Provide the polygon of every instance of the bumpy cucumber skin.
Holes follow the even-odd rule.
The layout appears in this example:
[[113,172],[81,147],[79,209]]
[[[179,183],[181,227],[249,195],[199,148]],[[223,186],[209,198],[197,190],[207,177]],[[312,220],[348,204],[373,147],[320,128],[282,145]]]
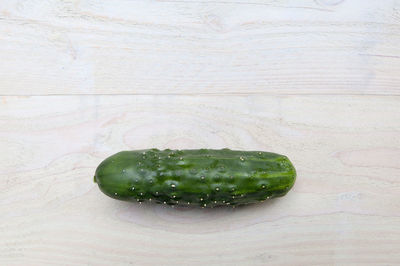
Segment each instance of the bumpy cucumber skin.
[[145,149],[147,150],[123,151],[115,154],[107,158],[97,167],[94,179],[101,191],[112,198],[128,201],[151,201],[171,205],[184,205],[206,207],[213,207],[223,205],[234,206],[260,202],[270,198],[283,196],[293,187],[296,177],[296,170],[287,157],[279,154],[259,151],[240,151],[227,149],[215,150],[211,149],[189,150],[171,150]]

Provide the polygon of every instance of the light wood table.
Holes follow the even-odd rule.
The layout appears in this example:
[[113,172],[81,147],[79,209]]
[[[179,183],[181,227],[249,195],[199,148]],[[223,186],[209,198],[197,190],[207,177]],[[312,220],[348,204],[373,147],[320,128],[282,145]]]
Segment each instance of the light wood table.
[[[328,0],[181,1],[7,0],[0,4],[0,265],[325,265],[400,265],[400,1]],[[244,208],[208,209],[172,208],[157,205],[120,202],[104,196],[93,181],[94,169],[107,156],[122,150],[154,147],[188,149],[205,147],[271,151],[287,155],[297,167],[298,175],[294,188],[285,197]]]

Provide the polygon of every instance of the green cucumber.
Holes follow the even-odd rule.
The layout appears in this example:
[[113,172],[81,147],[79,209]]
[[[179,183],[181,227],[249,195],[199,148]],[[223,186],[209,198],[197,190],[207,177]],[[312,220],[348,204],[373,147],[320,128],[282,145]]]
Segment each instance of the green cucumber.
[[285,195],[294,185],[296,174],[295,168],[286,156],[273,153],[257,151],[242,151],[226,149],[216,150],[210,149],[188,150],[171,150],[145,149],[147,150],[125,151],[114,154],[106,159],[97,167],[94,179],[103,193],[115,199],[140,202],[147,201],[171,205],[191,205],[205,207],[211,207],[223,205],[235,206],[263,201],[267,199]]

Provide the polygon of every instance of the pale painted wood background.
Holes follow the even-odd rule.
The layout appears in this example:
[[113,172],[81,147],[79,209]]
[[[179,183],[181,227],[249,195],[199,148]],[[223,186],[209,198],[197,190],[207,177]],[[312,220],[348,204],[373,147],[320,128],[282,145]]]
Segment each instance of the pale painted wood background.
[[[0,2],[0,265],[374,265],[400,265],[400,1],[324,0],[147,1],[43,0],[5,0]],[[176,209],[155,205],[138,205],[112,200],[101,193],[93,182],[94,169],[106,157],[120,150],[150,148],[224,148],[272,151],[288,155],[297,167],[298,177],[294,188],[286,197],[246,208],[209,210]]]

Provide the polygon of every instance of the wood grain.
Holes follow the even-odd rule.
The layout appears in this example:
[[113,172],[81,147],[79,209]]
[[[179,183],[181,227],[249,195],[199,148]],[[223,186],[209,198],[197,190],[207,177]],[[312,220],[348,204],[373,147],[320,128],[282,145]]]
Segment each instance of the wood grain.
[[[310,95],[306,96],[236,95],[148,95],[94,96],[9,96],[0,98],[0,175],[0,265],[356,265],[397,265],[400,261],[400,178],[399,158],[400,153],[400,96]],[[111,199],[102,194],[92,180],[95,168],[106,156],[124,149],[138,149],[150,147],[191,148],[210,147],[215,148],[258,149],[278,152],[288,155],[297,167],[298,177],[294,188],[287,196],[248,208],[199,210],[122,202]]]
[[77,0],[56,1],[52,0],[9,0],[0,2],[0,95],[97,94],[217,94],[223,93],[238,94],[303,94],[400,95],[400,85],[400,2],[389,0],[377,1],[351,0],[296,0],[278,1],[274,0],[234,1],[138,1],[116,0],[111,1]]
[[[90,0],[7,0],[0,3],[0,265],[326,265],[400,265],[400,48],[400,1],[326,0],[236,0],[230,1],[198,0],[133,1],[125,0],[100,1]],[[282,198],[244,208],[196,209],[129,203],[112,200],[101,193],[93,181],[94,168],[106,157],[120,150],[150,148],[224,148],[272,151],[288,155],[297,168],[298,178],[292,191]]]

